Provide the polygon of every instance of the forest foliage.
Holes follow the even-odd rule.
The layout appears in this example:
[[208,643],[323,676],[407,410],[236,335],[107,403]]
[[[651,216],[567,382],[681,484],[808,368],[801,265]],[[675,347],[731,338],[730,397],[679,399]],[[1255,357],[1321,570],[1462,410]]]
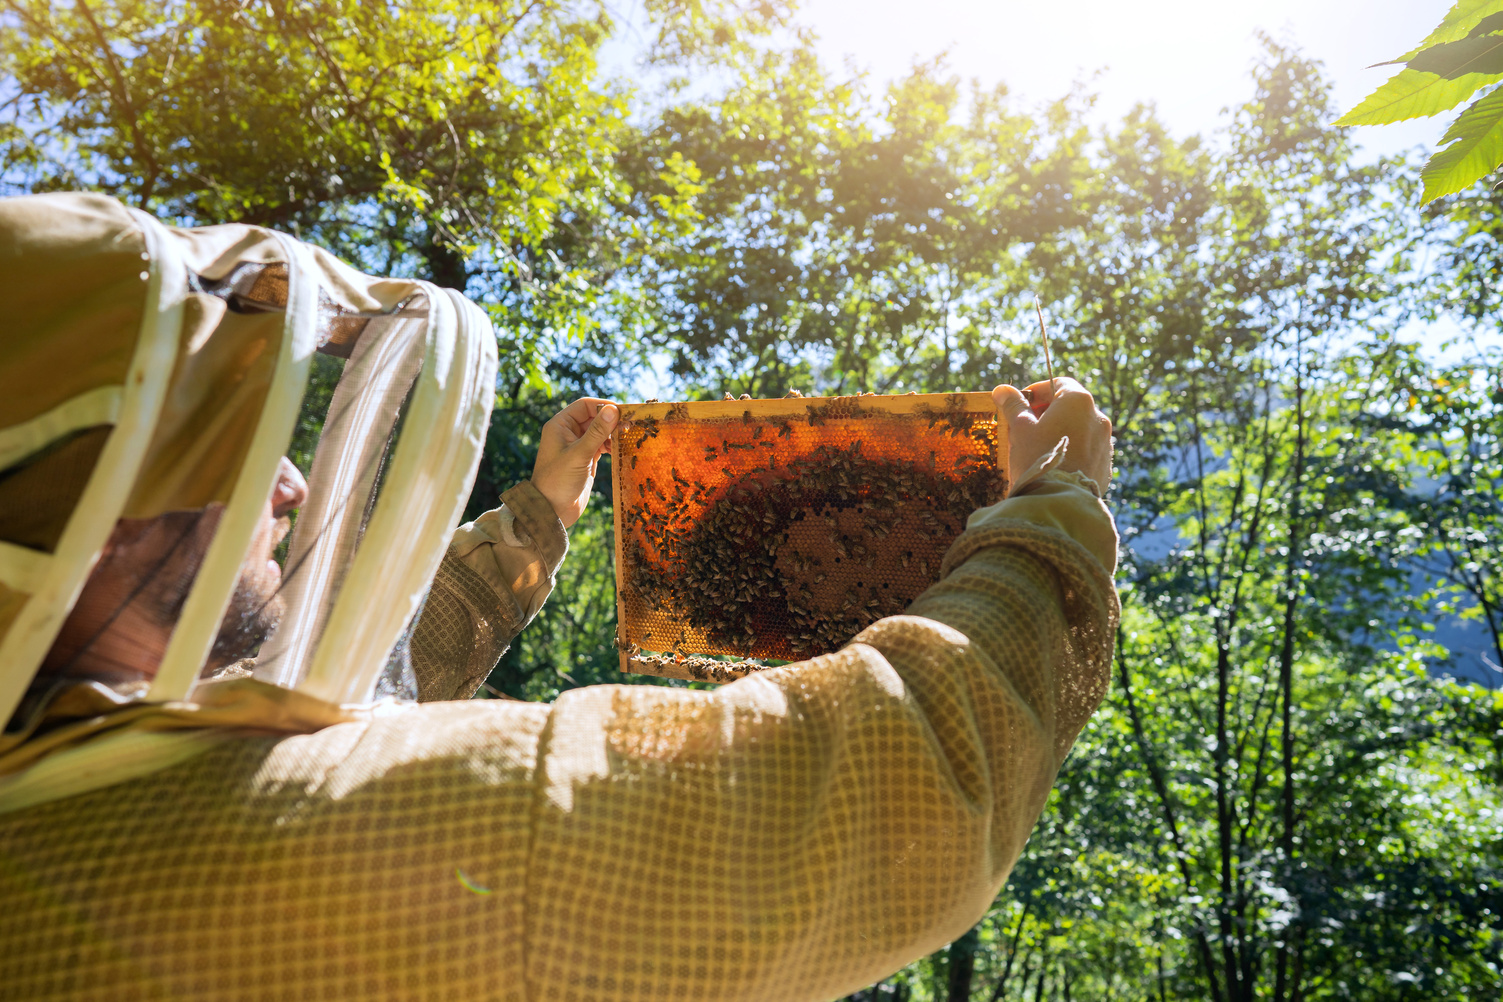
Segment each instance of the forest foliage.
[[[90,187],[183,222],[248,221],[290,230],[376,272],[417,275],[464,289],[491,311],[503,343],[498,402],[471,513],[528,473],[539,422],[579,393],[621,397],[650,381],[686,397],[977,389],[1041,376],[1031,305],[1040,296],[1054,334],[1055,367],[1085,382],[1116,423],[1123,615],[1111,693],[1066,763],[1039,829],[989,914],[957,942],[851,997],[870,1000],[1139,999],[1487,999],[1503,988],[1503,574],[1503,360],[1495,347],[1503,285],[1503,195],[1478,185],[1419,210],[1425,179],[1411,162],[1360,157],[1316,63],[1270,42],[1241,103],[1210,136],[1175,136],[1147,106],[1102,126],[1084,90],[1034,108],[997,86],[963,85],[936,61],[884,86],[826,68],[781,3],[651,0],[631,32],[641,57],[630,80],[604,70],[603,49],[624,31],[612,7],[583,0],[373,5],[344,0],[0,2],[0,183],[10,192]],[[547,607],[501,660],[489,690],[536,700],[617,674],[609,478],[602,476]],[[1490,650],[1469,668],[1435,639],[1438,620],[1470,620]]]

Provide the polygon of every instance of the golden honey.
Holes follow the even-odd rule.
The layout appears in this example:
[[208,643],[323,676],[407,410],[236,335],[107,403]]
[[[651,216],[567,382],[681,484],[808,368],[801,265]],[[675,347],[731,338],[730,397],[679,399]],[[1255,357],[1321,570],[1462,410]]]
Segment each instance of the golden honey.
[[758,666],[744,659],[797,660],[839,649],[873,621],[902,611],[938,577],[941,559],[972,511],[1005,496],[1005,441],[999,442],[995,408],[988,393],[792,399],[625,405],[615,439],[614,474],[619,646],[624,671],[726,681]]

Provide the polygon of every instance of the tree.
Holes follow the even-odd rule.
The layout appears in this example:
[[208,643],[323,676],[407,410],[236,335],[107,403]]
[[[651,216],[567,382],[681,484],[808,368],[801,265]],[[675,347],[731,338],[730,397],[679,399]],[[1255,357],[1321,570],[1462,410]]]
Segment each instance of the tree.
[[923,65],[886,90],[873,94],[861,80],[835,82],[826,77],[808,44],[763,54],[719,99],[670,110],[647,138],[648,145],[678,152],[696,168],[702,190],[693,203],[702,221],[652,251],[658,280],[644,335],[672,359],[672,372],[698,393],[780,395],[790,387],[839,393],[942,389],[1022,368],[1010,343],[999,335],[995,298],[1022,292],[1019,250],[1080,216],[1077,180],[1085,171],[1078,110],[1061,103],[1043,123],[1010,105],[1004,89],[965,92],[938,64]]
[[[603,0],[365,3],[354,0],[279,0],[250,4],[217,0],[81,0],[65,6],[36,0],[7,0],[0,4],[0,78],[6,82],[0,120],[0,180],[25,191],[83,187],[109,192],[147,210],[188,222],[245,222],[293,231],[374,273],[423,276],[482,298],[507,336],[513,364],[539,382],[539,346],[592,332],[609,305],[623,223],[641,240],[656,218],[674,220],[693,174],[678,160],[656,165],[670,192],[653,219],[614,213],[632,194],[616,160],[631,138],[629,89],[600,75],[596,56],[614,26]],[[775,0],[750,4],[654,0],[646,49],[666,74],[718,58],[720,50],[781,22],[785,12]]]
[[1499,828],[1492,815],[1498,794],[1467,778],[1495,758],[1499,735],[1493,704],[1430,678],[1423,665],[1440,653],[1415,636],[1433,607],[1409,593],[1416,434],[1400,420],[1412,372],[1432,373],[1430,363],[1385,334],[1419,309],[1406,255],[1424,236],[1410,215],[1392,212],[1387,169],[1354,170],[1344,135],[1325,128],[1325,88],[1310,63],[1271,51],[1252,102],[1236,113],[1224,155],[1173,142],[1143,114],[1103,141],[1105,180],[1074,189],[1085,222],[1061,228],[1029,251],[1057,318],[1059,356],[1105,398],[1119,421],[1119,522],[1128,528],[1115,688],[1061,773],[1050,807],[998,905],[973,932],[980,951],[960,940],[907,975],[923,998],[946,998],[958,963],[975,965],[973,998],[1177,998],[1462,997],[1498,989],[1500,930],[1493,911]]
[[1491,364],[1468,364],[1440,369],[1414,365],[1393,420],[1411,431],[1417,443],[1412,456],[1423,477],[1407,498],[1415,528],[1409,537],[1414,558],[1434,590],[1428,596],[1438,610],[1481,621],[1491,642],[1493,670],[1503,672],[1503,552],[1495,543],[1503,529],[1503,389],[1498,382],[1503,369],[1495,359]]

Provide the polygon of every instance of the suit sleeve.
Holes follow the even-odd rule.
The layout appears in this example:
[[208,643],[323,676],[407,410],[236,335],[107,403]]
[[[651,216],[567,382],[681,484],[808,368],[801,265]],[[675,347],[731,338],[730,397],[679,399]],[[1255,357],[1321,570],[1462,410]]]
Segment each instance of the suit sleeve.
[[556,572],[568,550],[568,535],[549,502],[527,481],[503,493],[501,506],[456,529],[414,630],[410,649],[420,702],[469,699],[485,680],[516,635],[534,618],[552,589]]
[[903,614],[877,622],[837,653],[750,676],[711,693],[636,686],[599,686],[560,696],[539,736],[533,828],[525,898],[528,995],[538,998],[828,999],[869,983],[961,934],[984,913],[1010,871],[1040,813],[1061,762],[1107,686],[1118,605],[1109,572],[1115,561],[1116,533],[1104,506],[1078,477],[1046,473],[1029,484],[1026,494],[977,513],[947,555],[942,578]]

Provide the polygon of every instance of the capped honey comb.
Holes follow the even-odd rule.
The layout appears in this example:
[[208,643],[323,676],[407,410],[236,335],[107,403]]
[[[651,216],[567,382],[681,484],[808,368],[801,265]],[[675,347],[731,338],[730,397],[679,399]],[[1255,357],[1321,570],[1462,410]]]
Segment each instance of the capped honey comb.
[[798,660],[837,650],[873,621],[900,612],[937,579],[941,559],[974,510],[1005,497],[1006,443],[989,393],[644,403],[622,407],[613,458],[619,646],[623,671],[726,682],[761,666],[747,659]]

